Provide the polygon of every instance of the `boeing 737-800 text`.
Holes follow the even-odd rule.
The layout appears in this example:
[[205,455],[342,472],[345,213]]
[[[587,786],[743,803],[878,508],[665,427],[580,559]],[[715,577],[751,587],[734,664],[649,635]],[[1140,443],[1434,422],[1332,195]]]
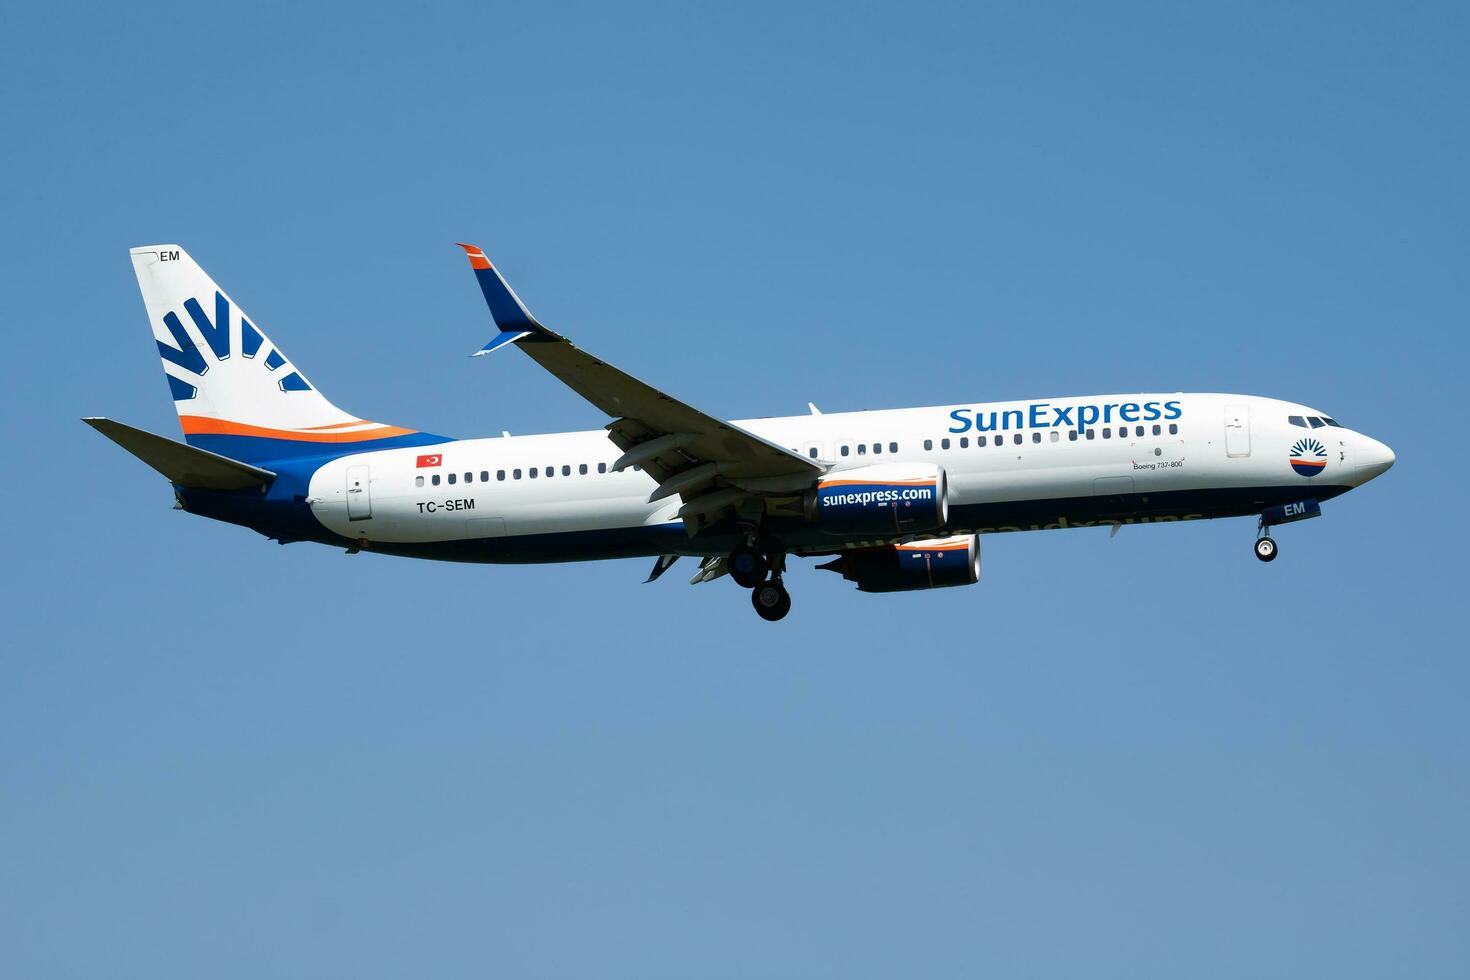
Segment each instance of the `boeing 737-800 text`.
[[133,248],[131,256],[185,438],[184,444],[101,417],[85,421],[168,478],[184,511],[248,527],[280,542],[310,541],[383,554],[467,562],[516,563],[655,556],[651,582],[683,555],[700,560],[694,584],[728,575],[747,590],[760,617],[778,621],[791,607],[783,579],[788,556],[833,556],[822,568],[838,572],[864,592],[891,592],[970,584],[979,580],[980,534],[1257,515],[1255,556],[1267,562],[1278,555],[1271,527],[1320,515],[1320,504],[1383,474],[1395,461],[1390,448],[1305,405],[1248,395],[1143,393],[826,414],[723,422],[626,374],[538,323],[480,249],[463,245],[499,333],[479,354],[514,345],[613,420],[597,431],[462,440],[360,419],[335,407],[177,244]]

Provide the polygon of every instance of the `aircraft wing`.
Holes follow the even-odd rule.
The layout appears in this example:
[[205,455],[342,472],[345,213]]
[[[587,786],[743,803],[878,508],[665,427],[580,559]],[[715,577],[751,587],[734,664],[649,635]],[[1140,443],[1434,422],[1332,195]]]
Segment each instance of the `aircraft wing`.
[[589,353],[539,323],[478,247],[463,245],[500,333],[475,354],[481,356],[513,343],[576,392],[615,420],[606,426],[611,441],[623,452],[613,469],[639,465],[659,483],[650,501],[678,494],[685,502],[679,513],[694,529],[731,507],[738,510],[742,499],[756,493],[798,492],[826,471],[824,465],[739,427],[706,414],[637,379]]

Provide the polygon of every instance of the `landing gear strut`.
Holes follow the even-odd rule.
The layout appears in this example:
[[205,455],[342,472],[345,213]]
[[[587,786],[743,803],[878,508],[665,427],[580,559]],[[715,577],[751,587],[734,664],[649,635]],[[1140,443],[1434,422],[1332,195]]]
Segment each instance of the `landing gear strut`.
[[1255,556],[1262,562],[1272,562],[1278,555],[1278,548],[1276,543],[1270,535],[1269,530],[1263,523],[1260,528],[1254,547]]
[[752,540],[732,551],[726,563],[732,579],[743,587],[751,589],[751,601],[758,615],[766,621],[778,621],[790,613],[791,599],[784,585],[785,555],[779,551],[764,553],[756,549]]

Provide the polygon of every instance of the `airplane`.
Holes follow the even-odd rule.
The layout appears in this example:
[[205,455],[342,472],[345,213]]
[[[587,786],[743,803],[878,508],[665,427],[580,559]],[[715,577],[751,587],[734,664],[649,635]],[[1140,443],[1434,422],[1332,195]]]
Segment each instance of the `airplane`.
[[131,257],[184,437],[183,443],[98,416],[83,420],[171,481],[177,509],[252,529],[282,544],[307,540],[360,552],[472,563],[536,563],[636,557],[656,559],[646,581],[656,581],[682,556],[698,559],[693,585],[727,576],[745,590],[762,620],[780,621],[792,607],[784,579],[788,557],[817,557],[861,592],[888,593],[975,584],[980,578],[980,537],[990,533],[1154,523],[1256,516],[1255,557],[1266,563],[1278,557],[1272,527],[1320,516],[1322,503],[1376,478],[1395,463],[1389,447],[1306,405],[1259,396],[1210,393],[1133,393],[821,414],[725,421],[628,375],[539,323],[480,248],[462,245],[498,332],[475,356],[515,346],[612,420],[599,430],[461,440],[360,418],[335,407],[178,244],[133,247]]

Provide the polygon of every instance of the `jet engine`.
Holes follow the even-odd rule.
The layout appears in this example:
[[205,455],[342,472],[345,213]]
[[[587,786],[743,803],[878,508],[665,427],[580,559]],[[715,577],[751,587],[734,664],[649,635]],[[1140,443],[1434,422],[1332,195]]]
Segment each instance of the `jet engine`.
[[891,463],[871,465],[842,470],[828,474],[806,495],[805,506],[807,517],[822,531],[837,534],[868,534],[886,536],[940,529],[947,520],[947,483],[944,468],[935,465]]
[[896,592],[974,584],[980,577],[980,551],[978,534],[938,539],[917,540],[903,544],[856,550],[844,554],[817,568],[838,572],[864,592]]

